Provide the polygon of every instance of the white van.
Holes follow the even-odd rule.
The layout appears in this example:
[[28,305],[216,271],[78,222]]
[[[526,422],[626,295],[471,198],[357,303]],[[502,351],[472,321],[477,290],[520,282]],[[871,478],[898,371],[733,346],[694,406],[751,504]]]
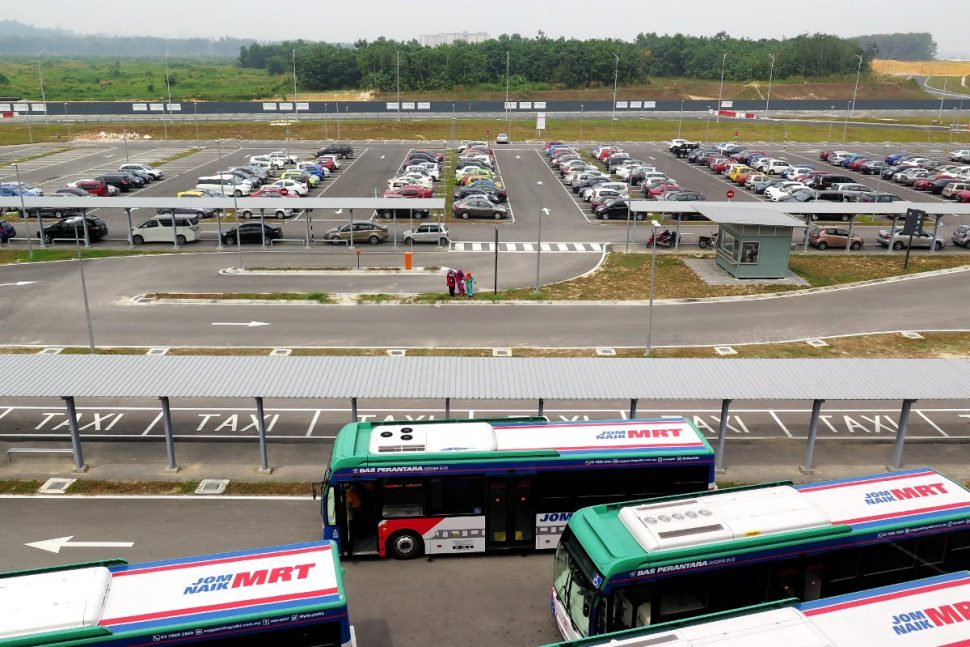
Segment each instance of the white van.
[[258,155],[249,157],[249,162],[253,164],[257,164],[261,166],[268,163],[268,167],[274,169],[283,169],[285,165],[284,161],[279,158],[275,159],[265,155]]
[[[132,230],[132,242],[136,245],[140,245],[146,242],[155,242],[170,243],[176,242],[180,245],[198,240],[200,229],[198,219],[195,215],[181,214],[173,215],[158,215],[142,223]],[[175,220],[173,233],[173,216]]]
[[241,182],[231,176],[210,176],[198,178],[196,189],[201,190],[205,189],[214,191],[229,196],[238,196],[249,195],[252,191],[252,186],[247,182]]

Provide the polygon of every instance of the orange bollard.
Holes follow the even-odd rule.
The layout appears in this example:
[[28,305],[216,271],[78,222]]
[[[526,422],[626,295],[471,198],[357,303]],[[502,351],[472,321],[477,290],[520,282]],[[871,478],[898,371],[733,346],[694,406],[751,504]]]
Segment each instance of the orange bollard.
[[412,252],[408,251],[409,252],[404,252],[404,268],[407,270],[412,270]]

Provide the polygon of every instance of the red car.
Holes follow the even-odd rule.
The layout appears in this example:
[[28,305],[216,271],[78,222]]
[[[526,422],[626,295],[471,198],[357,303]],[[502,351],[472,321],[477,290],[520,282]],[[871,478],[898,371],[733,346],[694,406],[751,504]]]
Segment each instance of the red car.
[[646,195],[649,199],[658,199],[659,196],[667,192],[679,192],[685,190],[677,184],[667,183],[663,184],[659,184],[647,190]]
[[752,174],[759,173],[756,171],[752,170],[748,171],[742,173],[737,176],[736,180],[736,184],[743,186],[747,181],[747,180]]
[[913,189],[918,190],[924,191],[930,189],[934,179],[924,178],[915,181],[913,185]]
[[858,171],[862,165],[871,160],[864,158],[857,158],[850,163],[848,167],[849,169],[854,171]]
[[719,174],[723,172],[728,164],[734,163],[730,159],[726,158],[721,158],[711,165],[711,170],[715,173]]
[[624,152],[620,148],[616,147],[605,147],[599,152],[598,160],[602,162],[604,161],[613,154],[620,152]]
[[321,156],[314,160],[314,163],[324,168],[326,168],[332,172],[336,170],[336,164],[334,160],[331,156]]
[[957,192],[954,196],[955,200],[962,203],[970,203],[970,191],[966,190]]
[[106,197],[110,195],[108,187],[105,183],[95,180],[83,180],[75,183],[76,188],[83,189],[92,195]]
[[824,150],[819,153],[819,158],[824,161],[827,161],[830,154],[835,151],[829,150]]
[[433,197],[433,190],[428,188],[417,185],[406,185],[397,189],[385,191],[383,197],[388,198],[392,197],[415,198],[429,198]]

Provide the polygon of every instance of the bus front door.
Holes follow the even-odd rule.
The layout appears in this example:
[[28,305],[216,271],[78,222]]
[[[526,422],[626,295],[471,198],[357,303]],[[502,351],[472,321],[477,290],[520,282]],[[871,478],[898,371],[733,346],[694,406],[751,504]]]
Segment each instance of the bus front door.
[[486,548],[532,546],[534,542],[535,522],[532,497],[532,481],[526,478],[513,478],[497,477],[488,479],[488,499],[486,517]]

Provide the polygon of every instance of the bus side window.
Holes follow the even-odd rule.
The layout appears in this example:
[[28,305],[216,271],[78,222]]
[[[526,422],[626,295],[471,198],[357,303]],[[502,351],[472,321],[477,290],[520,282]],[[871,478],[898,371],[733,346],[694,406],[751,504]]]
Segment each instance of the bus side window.
[[335,489],[328,484],[325,487],[325,492],[324,494],[326,503],[325,504],[326,524],[329,526],[336,526],[336,516],[335,512],[336,508],[336,500]]

